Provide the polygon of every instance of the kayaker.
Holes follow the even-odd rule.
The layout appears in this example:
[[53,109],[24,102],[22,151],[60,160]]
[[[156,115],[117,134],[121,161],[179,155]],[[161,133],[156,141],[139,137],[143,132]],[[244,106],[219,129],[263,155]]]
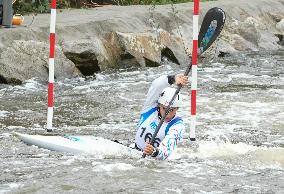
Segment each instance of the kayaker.
[[143,107],[138,125],[138,128],[135,139],[135,148],[139,150],[143,151],[144,154],[149,155],[158,159],[164,160],[168,158],[174,150],[177,147],[178,143],[182,141],[185,128],[184,123],[181,117],[176,113],[181,105],[182,101],[180,94],[177,95],[164,122],[159,131],[155,139],[153,146],[149,144],[153,134],[160,121],[160,120],[165,113],[165,110],[173,96],[176,90],[176,89],[170,86],[174,84],[177,85],[182,84],[180,85],[185,86],[188,82],[188,77],[181,74],[167,76],[167,75],[161,76],[153,81],[150,87],[145,101]]

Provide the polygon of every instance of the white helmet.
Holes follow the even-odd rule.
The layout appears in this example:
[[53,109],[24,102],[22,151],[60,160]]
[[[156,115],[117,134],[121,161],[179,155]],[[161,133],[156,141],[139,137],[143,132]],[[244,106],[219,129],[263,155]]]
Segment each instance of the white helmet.
[[[170,101],[174,95],[176,91],[176,89],[174,88],[168,87],[163,90],[163,91],[160,95],[159,100],[158,98],[158,103],[159,103],[165,106],[168,106]],[[180,95],[178,93],[177,95],[171,106],[172,107],[179,107],[181,106],[181,102],[182,100]]]

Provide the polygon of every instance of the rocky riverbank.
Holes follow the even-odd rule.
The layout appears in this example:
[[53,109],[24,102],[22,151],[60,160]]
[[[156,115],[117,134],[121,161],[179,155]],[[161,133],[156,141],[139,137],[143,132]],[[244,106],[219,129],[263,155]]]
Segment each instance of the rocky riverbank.
[[[157,6],[128,6],[124,7],[116,6],[110,6],[91,9],[65,10],[57,10],[56,37],[56,58],[55,77],[59,79],[76,76],[89,75],[112,68],[123,68],[145,66],[158,66],[164,57],[178,64],[189,64],[189,59],[185,51],[184,44],[190,53],[192,37],[192,3],[185,4]],[[225,27],[218,42],[218,54],[233,53],[245,51],[274,50],[283,48],[284,22],[284,0],[241,0],[237,1],[225,0],[206,2],[200,2],[200,24],[207,10],[213,7],[220,7],[226,12],[227,18]],[[26,16],[24,25],[8,29],[0,28],[0,83],[20,84],[25,80],[36,77],[46,81],[48,77],[49,39],[49,14],[41,14],[34,17],[34,23],[27,25],[33,20],[33,16]]]

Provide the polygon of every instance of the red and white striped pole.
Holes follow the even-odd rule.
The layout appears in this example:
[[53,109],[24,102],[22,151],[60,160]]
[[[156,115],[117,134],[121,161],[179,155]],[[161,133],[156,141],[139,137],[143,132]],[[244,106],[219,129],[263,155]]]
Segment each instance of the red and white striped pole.
[[198,52],[198,28],[199,8],[199,0],[194,0],[193,20],[193,38],[192,57],[192,70],[191,89],[191,119],[190,134],[190,139],[191,141],[195,141],[196,139],[195,131],[196,127],[196,106],[197,86],[197,72]]
[[53,110],[54,100],[54,68],[55,48],[55,34],[56,14],[56,0],[51,0],[51,8],[50,27],[50,47],[49,66],[49,74],[48,93],[48,103],[47,122],[47,131],[50,132],[52,131]]

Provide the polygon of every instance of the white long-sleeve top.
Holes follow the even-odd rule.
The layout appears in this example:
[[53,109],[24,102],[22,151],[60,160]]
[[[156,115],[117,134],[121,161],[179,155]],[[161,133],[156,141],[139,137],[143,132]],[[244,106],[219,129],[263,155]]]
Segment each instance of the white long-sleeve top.
[[[150,141],[160,121],[159,115],[159,111],[157,106],[157,102],[160,95],[165,88],[171,86],[168,82],[168,77],[165,75],[163,75],[153,81],[150,87],[141,113],[137,131],[135,138],[135,143],[139,149],[144,150],[146,143]],[[169,121],[164,121],[155,139],[153,147],[159,147],[159,152],[156,158],[163,160],[167,159],[170,155],[175,149],[177,147],[178,143],[182,141],[185,127],[182,118],[176,115]]]

